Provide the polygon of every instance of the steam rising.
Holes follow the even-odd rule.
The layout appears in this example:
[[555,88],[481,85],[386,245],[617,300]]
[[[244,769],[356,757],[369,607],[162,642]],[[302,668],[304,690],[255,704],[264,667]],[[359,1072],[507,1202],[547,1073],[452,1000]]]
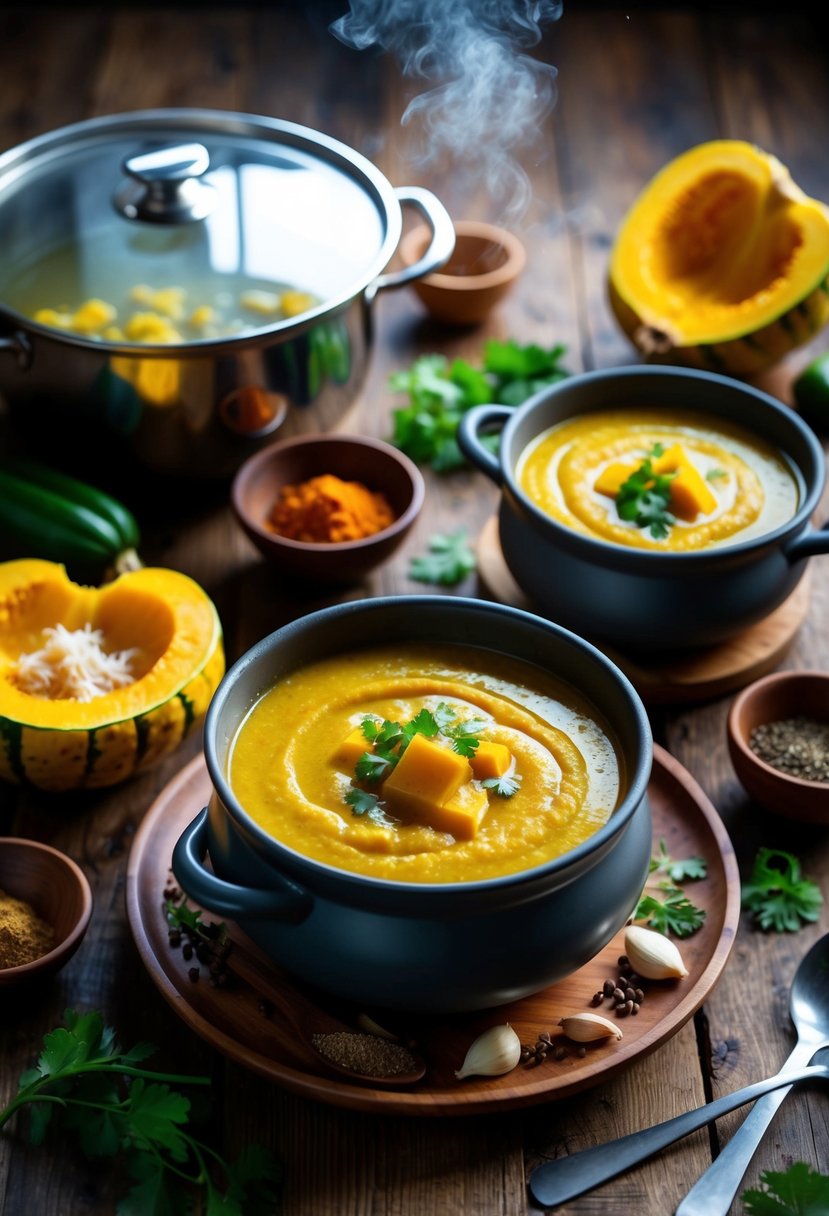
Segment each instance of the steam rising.
[[529,183],[517,157],[539,140],[541,122],[554,105],[557,69],[525,53],[540,41],[544,24],[561,16],[562,0],[350,0],[351,12],[333,23],[330,30],[344,43],[360,50],[375,46],[395,54],[406,77],[425,82],[425,89],[410,101],[400,122],[417,128],[421,145],[414,155],[424,167],[447,155],[466,166],[502,209],[506,219],[522,215],[529,200]]

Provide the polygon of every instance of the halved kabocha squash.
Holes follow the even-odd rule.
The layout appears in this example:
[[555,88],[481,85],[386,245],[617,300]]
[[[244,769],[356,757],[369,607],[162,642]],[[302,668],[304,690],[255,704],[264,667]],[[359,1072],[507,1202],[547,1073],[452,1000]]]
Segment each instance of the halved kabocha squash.
[[829,321],[829,207],[805,194],[776,157],[742,140],[717,140],[695,146],[666,165],[643,190],[622,222],[612,249],[609,272],[610,305],[623,330],[645,357],[654,362],[676,363],[739,376],[757,375],[812,338]]
[[37,558],[0,562],[0,778],[55,791],[110,786],[144,770],[174,750],[203,717],[225,669],[221,625],[213,602],[196,582],[182,573],[164,568],[144,568],[127,572],[100,588],[76,584],[69,579],[62,565]]

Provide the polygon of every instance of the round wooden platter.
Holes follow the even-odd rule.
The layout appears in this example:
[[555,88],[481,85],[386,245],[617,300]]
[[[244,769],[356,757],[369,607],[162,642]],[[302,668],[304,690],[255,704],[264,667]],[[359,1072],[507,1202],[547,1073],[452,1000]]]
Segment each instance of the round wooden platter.
[[[328,1075],[279,1016],[268,1016],[262,993],[241,980],[226,988],[211,987],[204,967],[197,983],[188,978],[189,962],[170,944],[163,909],[173,848],[182,830],[207,802],[211,787],[202,757],[197,757],[159,794],[136,835],[129,859],[126,894],[128,919],[141,958],[157,988],[192,1031],[236,1062],[305,1097],[352,1109],[421,1116],[471,1115],[558,1099],[606,1080],[674,1035],[701,1005],[718,980],[732,948],[739,915],[740,884],[737,864],[729,837],[715,809],[692,777],[673,757],[657,746],[649,792],[653,815],[654,849],[662,839],[673,857],[701,856],[708,862],[708,875],[688,888],[693,903],[707,911],[703,927],[680,945],[690,975],[682,981],[649,982],[639,1014],[620,1019],[624,1038],[590,1045],[583,1059],[574,1054],[532,1068],[522,1064],[504,1077],[455,1079],[472,1039],[489,1027],[510,1022],[523,1043],[534,1043],[542,1030],[559,1035],[558,1020],[566,1014],[590,1009],[590,999],[608,977],[617,976],[624,934],[621,930],[603,951],[573,975],[539,993],[496,1009],[450,1016],[406,1018],[374,1009],[364,1010],[377,1022],[416,1042],[428,1062],[426,1077],[409,1088],[381,1088]],[[241,951],[254,954],[274,985],[289,996],[301,986],[259,952],[233,922],[226,922],[230,937]],[[360,1011],[344,1009],[337,1001],[302,987],[301,992],[323,1008],[352,1022]],[[607,1004],[595,1011],[613,1017]]]
[[[718,644],[689,651],[657,654],[647,664],[639,656],[631,657],[597,640],[595,644],[619,666],[632,682],[646,704],[684,704],[709,700],[739,689],[775,668],[788,650],[809,611],[809,575],[808,570],[788,599],[766,618],[733,638]],[[477,543],[478,573],[491,594],[500,602],[545,615],[522,590],[512,576],[500,546],[497,516],[493,515],[483,527]]]

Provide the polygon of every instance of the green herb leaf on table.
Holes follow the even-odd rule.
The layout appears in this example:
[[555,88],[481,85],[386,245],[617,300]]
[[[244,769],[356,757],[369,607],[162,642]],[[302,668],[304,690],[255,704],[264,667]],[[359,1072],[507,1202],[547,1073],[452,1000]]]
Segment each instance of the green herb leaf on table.
[[676,520],[668,508],[670,499],[670,484],[676,473],[655,474],[653,470],[652,460],[662,454],[662,445],[655,444],[642,463],[621,486],[616,496],[616,506],[620,518],[641,528],[649,528],[651,535],[654,539],[665,539]]
[[[389,382],[391,390],[408,395],[408,405],[394,409],[392,442],[418,463],[429,465],[438,472],[450,472],[467,464],[456,442],[457,427],[463,414],[475,405],[493,403],[516,406],[544,387],[564,378],[569,374],[560,364],[566,348],[560,344],[548,349],[533,344],[522,346],[511,340],[503,342],[492,339],[485,343],[482,368],[460,359],[451,362],[441,354],[421,355],[408,369],[392,373]],[[497,445],[497,435],[491,440]]]
[[651,859],[649,867],[649,873],[663,873],[676,884],[684,881],[702,879],[707,876],[707,863],[702,857],[693,857],[682,859],[675,859],[670,856],[664,839],[660,839],[657,853]]
[[468,542],[468,535],[464,528],[453,533],[434,535],[429,541],[427,554],[415,557],[411,560],[409,576],[414,581],[450,586],[455,585],[476,569],[476,557]]
[[139,1066],[155,1049],[143,1042],[124,1053],[98,1011],[81,1014],[67,1009],[64,1025],[47,1033],[36,1066],[23,1074],[16,1097],[0,1113],[0,1129],[18,1112],[28,1108],[30,1139],[39,1144],[51,1124],[75,1133],[82,1152],[89,1157],[121,1156],[135,1185],[117,1206],[123,1216],[159,1216],[192,1210],[191,1198],[201,1187],[206,1196],[208,1213],[236,1214],[272,1211],[278,1198],[271,1184],[277,1175],[275,1164],[264,1150],[255,1150],[234,1167],[189,1131],[190,1099],[172,1087],[176,1085],[209,1086],[210,1078],[153,1072]]
[[763,1189],[748,1189],[741,1194],[747,1216],[825,1216],[829,1211],[829,1176],[817,1172],[804,1162],[794,1162],[786,1171],[764,1171],[760,1178]]
[[824,901],[818,885],[802,875],[801,862],[793,855],[781,850],[762,848],[757,853],[749,881],[742,887],[742,905],[753,917],[762,930],[773,929],[778,932],[797,932],[805,923],[817,921]]
[[645,895],[641,897],[633,916],[634,921],[641,921],[654,930],[667,934],[671,933],[680,938],[689,937],[701,927],[706,915],[705,910],[697,907],[692,903],[681,889],[668,882],[663,882],[657,885],[661,895]]

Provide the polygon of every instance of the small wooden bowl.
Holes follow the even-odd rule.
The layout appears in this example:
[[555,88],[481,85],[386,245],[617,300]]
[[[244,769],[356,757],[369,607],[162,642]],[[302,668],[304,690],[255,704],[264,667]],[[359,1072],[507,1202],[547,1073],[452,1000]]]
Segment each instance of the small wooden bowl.
[[[235,514],[245,533],[262,554],[286,573],[312,581],[346,584],[356,582],[392,555],[415,522],[425,498],[425,482],[418,468],[406,455],[388,443],[365,436],[340,434],[300,436],[278,441],[252,455],[239,469],[231,487],[231,502]],[[302,542],[277,535],[266,526],[266,519],[283,486],[296,484],[327,472],[347,481],[358,481],[387,498],[395,517],[393,524],[371,536],[358,540],[330,543]]]
[[92,893],[87,879],[80,867],[65,854],[46,844],[19,838],[0,838],[0,889],[8,895],[26,902],[54,930],[54,946],[49,952],[28,963],[8,968],[0,968],[0,988],[45,977],[56,972],[65,965],[76,951],[88,927],[93,907]]
[[784,671],[770,674],[750,684],[736,696],[728,715],[727,732],[729,752],[736,774],[750,795],[768,810],[793,819],[810,823],[829,824],[829,783],[806,780],[781,771],[762,760],[750,747],[749,739],[753,730],[760,725],[796,717],[807,717],[829,722],[829,673],[818,671]]
[[[456,244],[452,255],[441,270],[414,281],[412,287],[430,314],[436,319],[446,324],[464,326],[480,324],[512,289],[526,262],[526,252],[521,242],[507,230],[485,222],[455,221]],[[423,224],[407,233],[400,243],[399,252],[405,264],[410,267],[422,256],[431,238],[430,229]]]

